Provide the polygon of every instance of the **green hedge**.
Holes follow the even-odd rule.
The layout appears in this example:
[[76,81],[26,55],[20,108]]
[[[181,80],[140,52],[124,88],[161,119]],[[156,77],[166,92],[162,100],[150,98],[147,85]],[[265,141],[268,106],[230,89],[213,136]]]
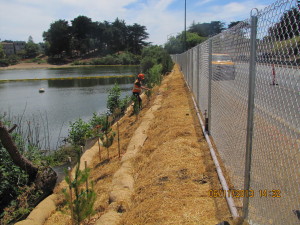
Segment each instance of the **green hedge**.
[[172,70],[173,66],[173,62],[169,54],[160,46],[152,46],[143,49],[142,53],[141,68],[142,72],[146,74],[146,78],[145,80],[149,87],[152,87],[161,82],[161,75],[163,75]]
[[74,61],[73,64],[76,65],[136,65],[140,63],[140,56],[138,56],[128,52],[121,52],[123,53],[118,53],[110,55],[107,55],[103,57],[99,58],[93,59],[90,61]]
[[5,67],[10,65],[14,65],[18,63],[20,60],[20,58],[16,55],[11,55],[11,56],[4,58],[0,59],[0,65],[1,67]]

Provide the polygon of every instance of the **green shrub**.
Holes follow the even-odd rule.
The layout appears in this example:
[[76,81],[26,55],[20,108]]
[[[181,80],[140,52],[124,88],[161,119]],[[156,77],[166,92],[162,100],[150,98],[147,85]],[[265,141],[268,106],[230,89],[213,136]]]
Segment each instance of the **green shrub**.
[[34,207],[36,204],[36,202],[39,202],[41,197],[42,191],[37,191],[34,187],[33,185],[29,186],[24,185],[23,187],[20,187],[20,192],[17,197],[13,200],[11,202],[9,206],[4,209],[2,215],[1,214],[0,224],[14,224],[19,221],[26,218],[27,216]]
[[140,56],[138,56],[128,52],[124,52],[120,53],[109,55],[104,56],[104,57],[93,59],[92,60],[88,62],[84,62],[78,61],[79,60],[73,62],[73,65],[136,65],[140,63]]
[[41,63],[45,63],[48,61],[38,58],[32,58],[34,59],[30,60],[31,62],[41,64]]
[[18,64],[20,60],[19,56],[15,55],[11,55],[8,57],[0,59],[0,65],[1,67],[5,67],[10,65],[14,65]]
[[162,64],[162,73],[164,74],[172,70],[173,64],[172,60],[170,56],[166,51],[166,50],[159,46],[153,46],[145,48],[144,48],[142,52],[142,58],[141,67],[143,72],[146,73],[147,73],[149,69],[153,67],[153,65],[158,64]]
[[148,87],[152,88],[154,86],[161,83],[162,69],[163,68],[161,64],[157,64],[153,66],[149,71],[148,85]]
[[125,111],[129,105],[131,101],[131,96],[127,96],[122,99],[120,101],[119,107],[121,111],[121,114],[124,114],[125,112]]
[[106,115],[102,114],[99,115],[95,112],[94,112],[92,117],[89,122],[89,123],[93,129],[94,128],[96,127],[96,126],[104,124],[106,119]]
[[124,54],[120,54],[119,57],[119,58],[122,63],[120,64],[126,65],[130,65],[134,63],[134,61],[130,54],[128,53],[122,53]]
[[[24,171],[14,164],[10,156],[7,151],[0,142],[0,218],[0,224],[13,224],[27,215],[40,199],[41,195],[40,191],[33,191],[28,186],[28,176],[25,171]],[[69,156],[73,157],[71,153],[74,153],[74,148],[69,148],[65,147],[63,150],[56,151],[52,151],[51,154],[45,155],[43,151],[42,151],[32,144],[25,144],[28,142],[17,131],[19,130],[17,129],[10,134],[19,152],[36,166],[45,166],[62,164],[63,162],[67,162]],[[11,122],[4,116],[0,115],[1,122],[7,127],[12,127],[13,122]],[[22,124],[18,124],[18,128],[22,131]],[[35,129],[33,125],[31,129]]]
[[72,65],[81,65],[81,62],[77,60],[76,60],[72,62]]
[[6,67],[10,65],[8,59],[4,58],[5,59],[0,59],[0,66],[2,67]]
[[87,123],[80,118],[78,120],[73,123],[70,123],[71,130],[69,130],[69,140],[71,143],[72,144],[76,146],[76,145],[80,145],[84,146],[85,144],[86,139],[91,137],[92,135],[91,125],[88,123]]
[[112,55],[108,55],[102,58],[102,60],[103,64],[106,65],[113,65],[117,64],[115,59]]
[[23,155],[35,165],[42,165],[44,163],[45,157],[43,153],[37,146],[33,145],[28,145],[26,151],[24,151]]
[[[10,199],[17,196],[20,192],[20,187],[24,186],[28,181],[28,175],[22,170],[14,164],[6,150],[2,146],[0,142],[0,175],[1,179],[0,186],[0,206],[4,206],[9,203]],[[9,195],[6,194],[9,192]]]
[[133,103],[133,114],[137,115],[138,113],[139,115],[140,110],[140,106],[138,100],[138,98],[134,95],[132,95],[131,100]]
[[8,57],[8,61],[10,65],[14,65],[19,63],[20,58],[16,55],[11,55]]
[[[169,54],[162,47],[158,46],[149,46],[151,47],[144,48],[142,52],[141,68],[142,72],[146,74],[145,82],[150,89],[156,85],[161,83],[161,75],[165,74],[170,71],[171,71],[173,67],[173,63],[171,58]],[[147,91],[146,93],[148,97],[151,95],[151,91]]]
[[109,90],[109,92],[107,102],[107,107],[109,111],[110,114],[113,114],[116,108],[120,108],[120,100],[121,90],[118,84],[116,83],[113,88]]
[[109,147],[113,144],[114,138],[116,134],[112,129],[111,127],[111,123],[113,119],[112,116],[106,116],[106,120],[105,120],[104,124],[102,124],[101,130],[102,132],[99,136],[102,142],[104,147],[106,147],[107,151],[107,157],[109,160]]
[[144,57],[141,61],[141,68],[144,73],[148,73],[148,72],[150,69],[151,68],[156,64],[156,59],[153,58],[149,56]]
[[[18,204],[17,197],[21,194],[23,189],[28,182],[28,176],[25,171],[24,171],[19,167],[15,165],[7,151],[0,142],[0,181],[1,179],[0,186],[0,224],[10,224],[10,221],[16,220],[20,215],[15,209]],[[21,140],[20,135],[15,132],[11,135],[18,149],[20,148],[19,145],[24,143]],[[4,119],[4,116],[0,115],[0,119],[5,126],[10,127],[12,123]],[[10,209],[5,210],[3,209],[7,207]],[[10,210],[12,207],[14,210]],[[22,151],[19,152],[22,153]]]
[[80,157],[81,155],[79,150],[78,152],[78,163],[76,167],[74,181],[69,175],[68,171],[65,171],[66,175],[65,179],[69,186],[69,189],[71,189],[74,194],[75,199],[70,195],[69,190],[63,189],[63,192],[67,201],[69,207],[72,212],[73,218],[78,225],[86,218],[94,213],[93,207],[96,200],[96,194],[93,188],[93,183],[89,185],[92,188],[82,188],[83,184],[87,183],[88,185],[88,180],[90,172],[89,168],[83,169],[85,170],[80,170]]
[[171,71],[174,65],[174,64],[169,54],[165,51],[162,52],[162,53],[160,62],[159,62],[162,66],[162,74],[166,74],[166,73]]
[[103,61],[102,58],[96,58],[98,59],[94,59],[90,61],[90,65],[103,65]]
[[122,53],[118,55],[118,57],[120,60],[122,65],[136,65],[140,63],[140,56],[132,54],[133,53],[127,52],[122,52]]

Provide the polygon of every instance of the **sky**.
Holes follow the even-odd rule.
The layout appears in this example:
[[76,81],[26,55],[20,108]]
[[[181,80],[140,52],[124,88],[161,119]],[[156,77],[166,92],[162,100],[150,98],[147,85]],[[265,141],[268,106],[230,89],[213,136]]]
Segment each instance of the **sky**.
[[30,35],[35,43],[43,42],[42,34],[50,28],[50,24],[60,19],[68,20],[70,26],[73,19],[81,15],[91,18],[93,22],[97,21],[101,22],[105,21],[112,22],[117,18],[125,21],[126,25],[130,25],[137,23],[146,27],[149,34],[148,42],[157,45],[164,45],[170,36],[175,36],[179,33],[184,30],[184,21],[185,1],[186,1],[186,23],[187,29],[193,22],[198,23],[202,23],[214,21],[219,21],[223,22],[227,25],[231,22],[241,20],[249,19],[251,9],[255,8],[262,9],[275,2],[275,0],[235,0],[237,1],[225,0],[0,0],[0,37],[1,41],[7,40],[18,41],[27,41]]

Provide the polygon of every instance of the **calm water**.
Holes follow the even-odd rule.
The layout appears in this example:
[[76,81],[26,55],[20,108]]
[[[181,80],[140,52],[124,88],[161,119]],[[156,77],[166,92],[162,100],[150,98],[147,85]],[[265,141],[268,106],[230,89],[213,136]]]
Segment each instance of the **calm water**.
[[[91,118],[93,112],[102,113],[107,112],[106,103],[109,88],[110,90],[116,82],[121,86],[123,98],[126,94],[130,95],[132,85],[134,78],[110,78],[106,79],[89,79],[59,80],[37,81],[28,81],[0,82],[0,114],[6,113],[10,117],[20,118],[20,115],[24,114],[22,120],[25,124],[24,129],[28,129],[28,120],[33,124],[38,125],[40,130],[46,133],[45,137],[40,137],[42,147],[46,148],[50,145],[50,149],[55,149],[58,143],[58,139],[60,136],[60,141],[68,135],[69,123],[81,118],[86,121]],[[111,67],[91,67],[60,69],[11,70],[0,71],[0,79],[13,79],[43,77],[47,78],[61,76],[69,77],[88,76],[100,76],[137,74],[139,68],[135,67]],[[44,88],[46,92],[42,93],[38,92],[39,88]]]
[[98,76],[105,75],[103,76],[124,75],[133,75],[137,73],[138,69],[136,66],[93,66],[89,67],[80,67],[66,68],[44,69],[20,70],[0,70],[0,80],[10,79],[25,79],[44,78],[48,78],[71,77]]

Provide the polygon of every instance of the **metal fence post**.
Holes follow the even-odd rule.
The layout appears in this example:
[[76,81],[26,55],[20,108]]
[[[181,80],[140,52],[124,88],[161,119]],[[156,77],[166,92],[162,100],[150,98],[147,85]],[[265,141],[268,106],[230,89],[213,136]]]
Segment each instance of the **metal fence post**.
[[186,80],[188,84],[188,52],[186,52],[184,53],[185,57],[185,64],[186,76]]
[[194,49],[191,49],[191,88],[193,94],[194,92],[193,88],[194,82]]
[[199,106],[200,90],[200,76],[199,71],[200,71],[199,67],[200,61],[200,45],[198,45],[197,48],[196,66],[196,71],[197,79],[196,83],[197,81],[197,93],[196,91],[197,95],[196,98],[197,99],[197,103]]
[[191,63],[192,57],[191,50],[189,50],[189,85],[191,88],[191,81],[192,71],[191,66],[192,68],[192,61]]
[[181,67],[184,77],[185,75],[185,63],[184,65],[185,61],[184,56],[183,54],[180,54],[180,60],[182,65],[182,69]]
[[191,89],[192,79],[192,53],[190,49],[189,52],[189,85]]
[[[249,77],[249,81],[248,104],[248,110],[247,125],[246,148],[245,171],[244,175],[245,179],[244,184],[244,190],[249,190],[250,186],[251,161],[252,151],[253,126],[254,114],[254,102],[255,88],[256,66],[256,47],[257,25],[257,16],[253,16],[251,10],[251,26],[250,49],[250,54]],[[244,197],[243,202],[243,217],[246,218],[248,217],[249,198],[249,197]]]
[[209,74],[208,87],[208,129],[207,131],[209,135],[211,131],[211,107],[212,89],[212,39],[211,37],[209,41],[208,58],[208,70]]
[[188,64],[187,66],[188,62],[188,55],[189,54],[185,53],[185,58],[184,56],[185,60],[185,77],[188,82]]
[[189,72],[188,67],[188,63],[189,57],[188,52],[184,53],[186,54],[186,64],[185,62],[186,66],[186,77],[187,83],[189,79],[188,74]]

